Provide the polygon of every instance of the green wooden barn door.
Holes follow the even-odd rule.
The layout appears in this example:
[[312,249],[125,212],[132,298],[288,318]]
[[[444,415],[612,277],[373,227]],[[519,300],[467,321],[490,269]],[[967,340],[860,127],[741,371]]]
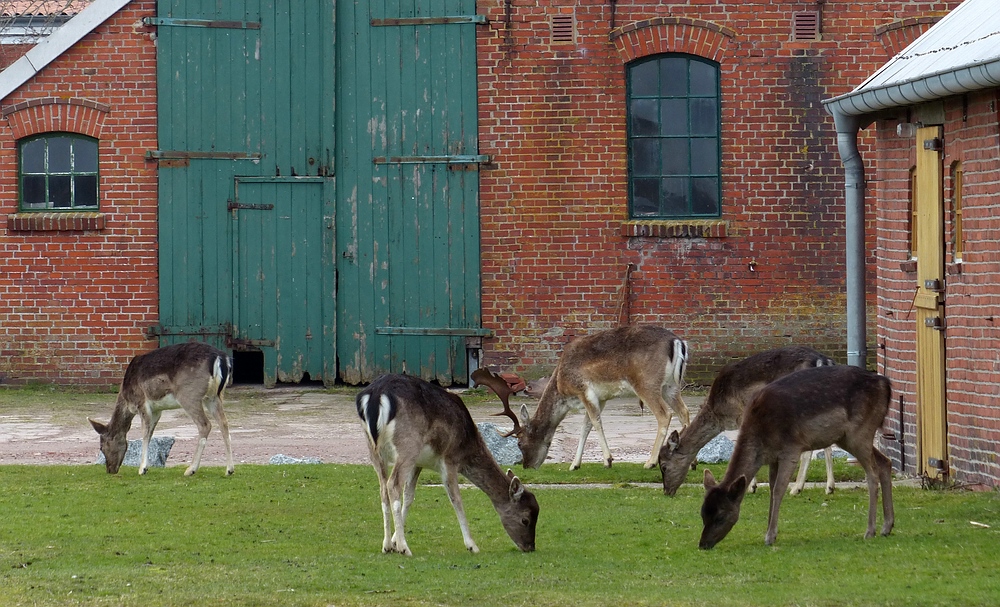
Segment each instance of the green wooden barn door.
[[150,154],[159,164],[160,288],[161,343],[170,343],[200,336],[218,346],[263,353],[264,383],[301,380],[305,375],[332,384],[336,378],[336,279],[334,262],[334,56],[335,6],[333,0],[231,0],[207,3],[197,0],[160,0],[157,15],[146,22],[157,27],[158,119],[159,149]]
[[338,335],[342,377],[349,382],[368,382],[382,372],[406,372],[447,385],[467,382],[467,341],[487,333],[481,328],[479,242],[478,164],[485,159],[478,155],[475,36],[478,22],[474,0],[393,0],[371,3],[340,3],[340,40],[350,42],[338,48],[340,85],[338,89],[338,173],[340,180],[338,203],[339,282]]

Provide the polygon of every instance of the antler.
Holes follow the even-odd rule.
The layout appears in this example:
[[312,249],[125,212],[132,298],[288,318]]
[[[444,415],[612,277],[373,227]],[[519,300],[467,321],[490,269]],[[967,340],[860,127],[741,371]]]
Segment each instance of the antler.
[[491,372],[488,368],[483,367],[478,369],[469,376],[478,385],[485,385],[495,392],[502,402],[504,406],[504,412],[493,414],[498,416],[503,415],[507,416],[512,420],[514,427],[512,431],[502,436],[507,437],[519,434],[522,429],[517,416],[511,409],[509,403],[509,395],[513,392],[505,380]]

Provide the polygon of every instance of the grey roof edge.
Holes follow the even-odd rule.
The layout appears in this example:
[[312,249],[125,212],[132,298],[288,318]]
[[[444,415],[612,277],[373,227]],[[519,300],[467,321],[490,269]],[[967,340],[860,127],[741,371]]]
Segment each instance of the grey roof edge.
[[0,73],[0,100],[3,100],[88,34],[130,2],[130,0],[95,0],[95,1],[31,49],[24,55]]
[[856,90],[850,93],[822,101],[828,112],[834,115],[862,116],[894,108],[910,106],[943,98],[991,88],[1000,87],[1000,57],[985,62],[927,75],[913,80],[877,88]]

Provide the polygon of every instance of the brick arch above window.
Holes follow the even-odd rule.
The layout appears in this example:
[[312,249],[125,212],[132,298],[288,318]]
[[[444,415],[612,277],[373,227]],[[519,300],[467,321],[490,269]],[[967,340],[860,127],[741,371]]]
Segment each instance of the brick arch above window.
[[893,57],[904,49],[943,17],[943,13],[933,15],[896,20],[876,28],[875,36],[885,49],[886,57]]
[[678,17],[658,17],[639,21],[617,28],[611,32],[610,39],[615,45],[624,63],[650,55],[664,53],[682,53],[694,55],[722,63],[730,45],[736,36],[735,32],[728,28],[706,20]]
[[44,97],[31,99],[0,109],[0,116],[7,119],[15,139],[20,139],[42,133],[55,131],[76,133],[100,139],[104,122],[111,109],[109,105],[86,99],[76,98]]

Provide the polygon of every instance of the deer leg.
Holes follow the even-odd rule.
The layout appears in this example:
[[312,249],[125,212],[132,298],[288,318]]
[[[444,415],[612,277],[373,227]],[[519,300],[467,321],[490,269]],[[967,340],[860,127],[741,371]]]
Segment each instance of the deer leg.
[[765,544],[769,546],[774,544],[777,536],[778,520],[781,502],[790,481],[797,460],[784,458],[772,463],[769,467],[770,499],[770,505],[767,531],[765,537]]
[[161,415],[161,411],[153,409],[147,403],[140,416],[143,436],[141,446],[141,455],[138,473],[142,475],[146,474],[148,467],[148,450],[155,428]]
[[582,458],[586,440],[592,428],[592,424],[589,415],[585,412],[582,424],[581,435],[578,446],[577,451],[571,464],[570,471],[579,469],[582,463]]
[[422,471],[421,467],[415,467],[408,480],[404,488],[403,505],[402,516],[405,523],[410,507],[413,503],[417,481],[419,476]]
[[826,447],[824,451],[825,455],[825,462],[827,477],[827,482],[825,492],[827,494],[832,494],[835,489],[835,482],[833,468],[833,464],[832,447]]
[[873,456],[877,470],[882,490],[883,514],[883,525],[881,531],[882,536],[888,536],[892,531],[894,524],[894,509],[892,495],[892,472],[890,460],[878,450],[873,448]]
[[380,499],[383,518],[383,529],[384,533],[382,550],[384,554],[392,551],[392,542],[391,538],[392,530],[392,514],[390,503],[388,488],[387,468],[384,461],[375,451],[373,447],[369,444],[370,453],[372,461],[379,483]]
[[410,474],[408,470],[411,466],[397,461],[388,479],[388,492],[394,525],[394,532],[391,539],[392,550],[408,556],[412,555],[405,539],[405,523],[403,503],[404,495],[404,479],[409,479]]
[[604,466],[609,469],[612,465],[612,457],[603,428],[601,418],[604,402],[593,403],[589,395],[582,399],[586,410],[586,415],[576,458],[571,466],[571,470],[575,470],[579,468],[582,462],[582,455],[586,439],[590,432],[591,426],[597,430],[598,436],[604,459]]
[[185,407],[198,429],[199,439],[191,465],[186,470],[184,476],[190,476],[196,473],[200,466],[200,462],[211,428],[211,424],[203,408],[199,404],[196,408],[192,407]]
[[475,554],[479,552],[479,548],[474,541],[471,536],[461,497],[456,468],[443,463],[441,471],[447,493],[455,511],[460,527],[462,533],[465,546],[469,551]]
[[227,460],[226,476],[232,475],[234,471],[234,464],[231,446],[230,434],[228,422],[222,404],[221,399],[217,397],[212,397],[207,404],[208,411],[212,414],[219,426],[223,441]]
[[672,415],[670,410],[658,391],[654,391],[650,394],[643,390],[642,393],[637,393],[640,398],[640,405],[644,402],[653,414],[657,422],[657,431],[649,458],[643,468],[650,469],[657,465],[660,451],[667,436]]
[[808,473],[808,469],[812,458],[812,451],[806,451],[801,454],[799,462],[798,474],[790,490],[790,495],[798,495],[804,488]]

